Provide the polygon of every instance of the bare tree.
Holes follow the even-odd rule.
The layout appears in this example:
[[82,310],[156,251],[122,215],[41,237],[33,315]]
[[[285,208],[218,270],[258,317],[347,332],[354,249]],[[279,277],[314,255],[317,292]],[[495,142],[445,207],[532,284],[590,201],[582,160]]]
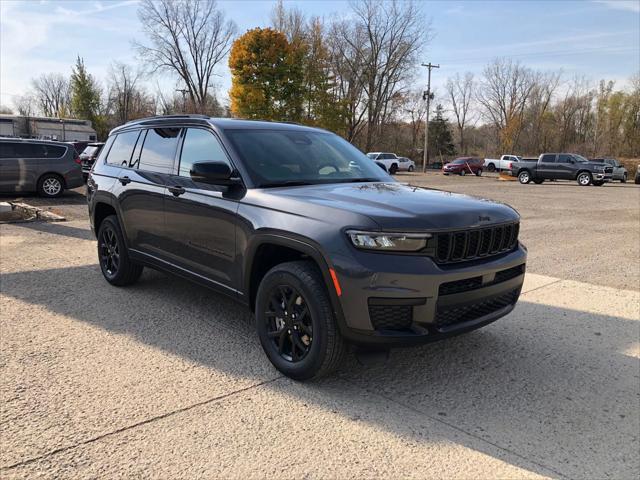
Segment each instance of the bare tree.
[[466,153],[464,138],[464,130],[470,117],[470,108],[475,86],[474,77],[472,73],[468,72],[462,78],[458,72],[454,77],[447,80],[446,88],[456,120],[459,136],[460,153]]
[[303,12],[298,7],[285,8],[282,0],[278,0],[272,10],[270,17],[271,23],[276,30],[280,31],[286,35],[288,41],[292,44],[296,45],[303,41],[307,33],[307,29],[306,20]]
[[148,113],[148,108],[146,94],[137,86],[142,77],[142,72],[139,70],[135,70],[129,65],[119,62],[115,62],[110,66],[108,78],[108,104],[113,114],[115,121],[119,124],[125,123],[131,119],[141,116],[140,113]]
[[11,115],[13,114],[13,110],[9,107],[5,105],[0,104],[0,114],[6,114]]
[[143,0],[140,5],[138,14],[144,30],[150,41],[149,45],[136,44],[140,54],[154,71],[165,70],[176,74],[183,80],[190,101],[200,113],[206,113],[211,106],[214,70],[228,54],[236,27],[232,21],[225,19],[225,14],[217,9],[216,0]]
[[420,129],[424,130],[424,120],[426,116],[426,104],[423,98],[423,93],[421,88],[420,90],[411,92],[405,95],[405,102],[403,106],[404,111],[410,115],[411,137],[411,146],[412,150],[416,150],[419,146],[418,143],[420,135]]
[[497,129],[502,150],[506,153],[510,153],[513,149],[523,128],[523,119],[528,100],[535,83],[531,70],[510,59],[497,59],[485,67],[483,75],[484,78],[477,95],[477,99],[484,108],[487,117]]
[[13,103],[18,115],[29,117],[36,113],[36,100],[31,93],[27,93],[27,94],[14,98]]
[[[430,26],[425,21],[421,12],[413,1],[402,2],[395,0],[384,2],[373,0],[362,0],[352,3],[354,17],[351,21],[353,28],[343,32],[343,39],[362,57],[361,81],[366,94],[367,128],[365,148],[369,151],[373,145],[373,140],[379,132],[382,120],[387,116],[390,103],[402,89],[406,87],[406,82],[411,76],[417,63],[418,53],[430,38]],[[358,42],[363,36],[366,41],[362,44]]]
[[70,89],[69,80],[59,73],[44,74],[32,81],[32,85],[36,101],[44,115],[50,117],[63,117],[69,115]]

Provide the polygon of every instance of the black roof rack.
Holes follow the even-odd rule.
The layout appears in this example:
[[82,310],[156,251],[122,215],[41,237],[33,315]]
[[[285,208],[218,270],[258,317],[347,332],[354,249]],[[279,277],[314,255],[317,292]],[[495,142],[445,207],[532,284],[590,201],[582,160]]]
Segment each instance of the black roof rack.
[[164,119],[173,119],[188,118],[205,119],[209,119],[211,116],[200,114],[175,114],[173,115],[160,115],[151,117],[147,117],[129,121],[126,124],[136,123],[144,121]]

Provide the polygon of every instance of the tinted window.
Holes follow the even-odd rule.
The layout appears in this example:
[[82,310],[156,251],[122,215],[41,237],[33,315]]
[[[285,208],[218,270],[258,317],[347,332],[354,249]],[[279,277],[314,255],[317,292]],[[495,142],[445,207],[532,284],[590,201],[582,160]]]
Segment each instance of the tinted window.
[[570,155],[564,154],[559,154],[558,157],[557,163],[570,163],[573,159],[574,158]]
[[47,145],[46,148],[46,156],[49,158],[59,158],[63,157],[66,152],[66,147],[58,146]]
[[112,146],[108,153],[107,159],[107,163],[118,165],[128,165],[139,134],[138,130],[119,134],[118,134],[113,142]]
[[170,174],[173,170],[173,165],[180,128],[157,128],[148,130],[144,142],[138,163],[138,168],[142,170],[160,173]]
[[181,176],[189,177],[191,166],[195,163],[209,161],[219,161],[228,163],[227,158],[217,138],[209,131],[202,129],[189,128],[186,133],[182,149],[180,161],[179,174]]
[[0,158],[15,158],[15,144],[13,143],[4,142],[0,143]]
[[555,163],[556,154],[546,154],[542,156],[541,161],[541,162],[546,163]]
[[91,156],[95,155],[99,150],[99,147],[97,146],[88,146],[82,151],[82,155]]

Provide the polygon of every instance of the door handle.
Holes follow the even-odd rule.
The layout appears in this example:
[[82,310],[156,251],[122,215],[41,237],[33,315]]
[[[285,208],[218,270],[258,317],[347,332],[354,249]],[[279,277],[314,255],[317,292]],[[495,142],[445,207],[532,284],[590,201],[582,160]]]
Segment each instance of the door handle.
[[177,186],[173,186],[175,187],[168,187],[168,190],[176,197],[181,195],[185,193],[186,191],[183,187]]
[[124,177],[119,177],[118,179],[123,186],[128,184],[132,181],[131,180],[128,176],[122,176]]

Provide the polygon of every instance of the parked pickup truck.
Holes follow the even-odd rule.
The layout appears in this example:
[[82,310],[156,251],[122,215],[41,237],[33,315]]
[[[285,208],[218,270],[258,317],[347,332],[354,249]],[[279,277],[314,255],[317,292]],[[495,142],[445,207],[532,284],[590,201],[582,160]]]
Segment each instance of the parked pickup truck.
[[502,155],[501,159],[494,159],[484,158],[484,166],[488,171],[492,172],[498,170],[511,170],[511,162],[519,162],[523,158],[515,155]]
[[393,153],[377,152],[371,152],[366,154],[370,158],[375,161],[383,164],[389,173],[394,174],[398,171],[401,163],[400,157]]
[[592,162],[577,154],[567,153],[546,153],[541,155],[536,162],[521,161],[513,164],[512,175],[517,177],[521,184],[526,184],[532,181],[537,184],[541,184],[546,180],[575,180],[581,186],[595,185],[600,186],[612,179],[613,167],[607,164]]

